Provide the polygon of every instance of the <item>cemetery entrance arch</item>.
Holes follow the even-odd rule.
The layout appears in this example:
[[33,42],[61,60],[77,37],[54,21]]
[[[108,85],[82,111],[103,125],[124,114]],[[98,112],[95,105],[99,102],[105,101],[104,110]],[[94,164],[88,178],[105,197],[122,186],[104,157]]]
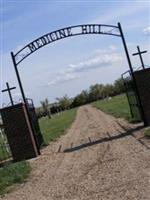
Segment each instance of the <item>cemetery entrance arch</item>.
[[120,23],[119,22],[116,26],[112,25],[98,24],[85,24],[67,27],[48,33],[36,39],[21,49],[16,53],[11,52],[11,55],[18,81],[23,101],[25,105],[26,111],[27,111],[30,123],[32,124],[31,121],[25,95],[21,80],[18,69],[18,65],[25,59],[39,49],[51,43],[64,38],[76,36],[80,35],[97,34],[109,35],[119,37],[121,38],[124,49],[127,59],[132,78],[135,85],[135,91],[136,91],[140,106],[140,112],[142,116],[143,121],[145,121],[144,116],[144,114],[142,104],[140,100],[140,96],[138,92],[136,81],[133,71],[132,66],[129,55],[128,50],[124,36],[122,28]]

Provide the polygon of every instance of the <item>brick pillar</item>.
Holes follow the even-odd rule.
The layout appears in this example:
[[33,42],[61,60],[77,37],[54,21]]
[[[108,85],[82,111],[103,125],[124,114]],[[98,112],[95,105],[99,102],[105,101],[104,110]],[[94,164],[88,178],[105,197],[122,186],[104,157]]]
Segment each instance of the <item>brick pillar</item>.
[[137,85],[139,92],[140,98],[143,106],[145,118],[148,125],[150,125],[150,68],[148,68],[146,69],[134,72],[137,84]]
[[0,110],[4,126],[6,135],[7,135],[8,140],[12,154],[14,161],[17,161],[24,160],[38,156],[38,151],[37,146],[34,139],[33,134],[27,115],[24,104],[21,103],[16,105],[4,108]]

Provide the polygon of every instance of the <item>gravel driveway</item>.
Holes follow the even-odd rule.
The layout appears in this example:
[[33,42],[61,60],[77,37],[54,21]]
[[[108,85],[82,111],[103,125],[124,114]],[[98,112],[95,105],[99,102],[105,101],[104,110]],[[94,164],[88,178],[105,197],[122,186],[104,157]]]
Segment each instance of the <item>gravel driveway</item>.
[[33,168],[31,176],[27,182],[16,187],[14,191],[7,195],[2,199],[13,200],[130,200],[150,200],[150,153],[149,146],[137,139],[142,129],[140,124],[134,125],[129,124],[121,119],[117,119],[98,110],[88,105],[79,108],[78,110],[76,119],[72,126],[66,135],[62,136],[57,142],[50,143],[49,146],[42,150],[42,155],[37,158],[29,161]]

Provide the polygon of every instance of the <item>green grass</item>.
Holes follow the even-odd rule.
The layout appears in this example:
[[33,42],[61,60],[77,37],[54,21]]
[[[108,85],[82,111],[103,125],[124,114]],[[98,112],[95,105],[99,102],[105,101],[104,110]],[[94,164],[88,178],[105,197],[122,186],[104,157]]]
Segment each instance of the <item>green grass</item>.
[[9,152],[8,153],[4,147],[3,149],[0,145],[0,161],[1,161],[10,157],[11,155]]
[[91,104],[95,107],[101,110],[118,118],[124,118],[130,121],[131,120],[131,116],[129,107],[127,98],[125,94],[121,95],[116,96],[109,100],[103,100],[97,101]]
[[0,135],[0,161],[8,158],[11,156],[11,153],[7,152],[7,151],[4,145],[5,144],[4,140],[5,141],[7,140],[3,138],[2,139]]
[[13,188],[11,187],[13,184],[20,183],[24,182],[27,177],[29,176],[31,169],[31,168],[28,162],[24,161],[16,163],[7,165],[2,168],[0,168],[0,195],[4,195],[3,194],[8,192]]
[[146,129],[144,133],[146,135],[144,136],[150,137],[150,128],[149,128],[147,129]]
[[44,117],[39,120],[41,131],[43,135],[46,146],[50,141],[53,141],[57,139],[59,137],[66,132],[66,131],[70,126],[74,120],[76,115],[76,110],[78,109],[73,109],[62,112],[58,116],[57,114],[55,115],[50,119],[49,119],[46,117]]

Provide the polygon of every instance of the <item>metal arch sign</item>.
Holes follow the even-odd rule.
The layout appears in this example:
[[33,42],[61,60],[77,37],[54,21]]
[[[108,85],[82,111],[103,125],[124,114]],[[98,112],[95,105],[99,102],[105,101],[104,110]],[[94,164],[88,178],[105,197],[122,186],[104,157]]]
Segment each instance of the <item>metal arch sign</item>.
[[[51,32],[40,37],[28,44],[20,50],[15,54],[12,51],[11,54],[12,59],[19,85],[25,107],[29,120],[31,126],[32,128],[32,122],[30,118],[30,114],[28,109],[28,105],[27,105],[23,87],[21,81],[21,80],[17,66],[20,63],[26,58],[33,53],[46,45],[61,39],[73,36],[81,35],[94,34],[102,34],[116,36],[120,37],[122,40],[122,42],[127,59],[128,63],[135,85],[137,96],[141,103],[140,98],[136,83],[136,80],[134,75],[132,66],[128,50],[123,32],[122,28],[120,23],[118,23],[118,26],[109,25],[101,24],[87,24],[72,26],[64,28]],[[140,102],[142,116],[145,124],[144,112],[142,106]]]
[[27,57],[37,50],[41,48],[46,45],[61,39],[73,36],[81,35],[94,34],[101,34],[117,36],[121,36],[118,26],[107,25],[97,24],[83,24],[85,25],[80,25],[72,26],[64,28],[51,32],[40,37],[28,44],[20,50],[15,54],[14,53],[14,57],[16,65],[17,65],[20,63]]

